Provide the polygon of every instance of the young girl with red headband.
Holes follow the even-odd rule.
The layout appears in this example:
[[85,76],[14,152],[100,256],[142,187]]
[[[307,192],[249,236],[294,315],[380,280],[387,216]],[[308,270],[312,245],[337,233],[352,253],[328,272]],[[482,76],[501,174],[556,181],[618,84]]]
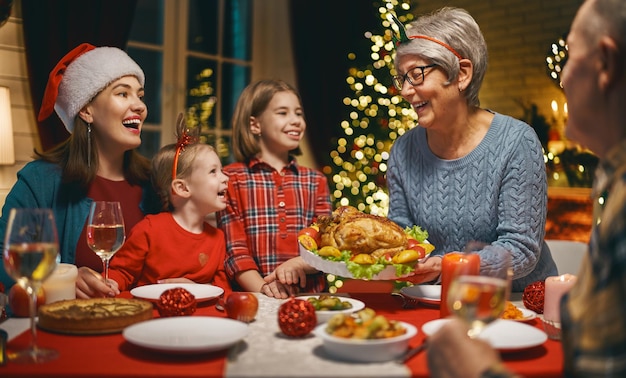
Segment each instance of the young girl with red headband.
[[[149,178],[150,161],[136,152],[141,143],[141,130],[147,115],[147,108],[143,101],[145,76],[141,68],[123,51],[114,47],[96,47],[85,43],[75,48],[62,58],[50,74],[38,119],[43,120],[55,112],[71,134],[66,141],[49,151],[37,153],[37,158],[18,172],[17,181],[7,196],[0,220],[0,246],[2,246],[9,211],[13,208],[52,208],[58,231],[61,262],[91,267],[98,272],[102,270],[102,261],[87,245],[84,231],[91,201],[97,200],[119,201],[122,206],[127,231],[146,214],[158,211],[158,202],[152,191]],[[14,282],[6,274],[0,260],[0,281],[9,288]]]
[[77,282],[77,295],[82,298],[116,295],[121,291],[148,284],[163,283],[195,283],[212,284],[230,292],[230,288],[224,267],[226,249],[223,232],[207,223],[206,216],[226,207],[226,194],[228,178],[222,171],[221,161],[214,149],[207,144],[197,143],[198,138],[187,130],[181,115],[177,124],[178,142],[163,147],[153,159],[153,182],[161,200],[163,212],[155,215],[148,215],[132,229],[126,242],[111,261],[107,285],[100,281],[86,281],[87,272],[79,275]]

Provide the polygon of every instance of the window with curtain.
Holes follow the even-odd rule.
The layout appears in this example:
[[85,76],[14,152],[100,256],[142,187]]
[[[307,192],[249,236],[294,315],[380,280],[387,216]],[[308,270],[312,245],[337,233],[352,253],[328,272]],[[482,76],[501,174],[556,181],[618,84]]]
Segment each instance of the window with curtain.
[[235,104],[242,90],[250,81],[252,62],[252,0],[139,0],[129,39],[127,51],[146,72],[146,101],[148,108],[148,116],[143,130],[141,151],[145,156],[152,157],[162,145],[174,142],[176,115],[182,111],[185,115],[189,126],[201,127],[202,140],[214,146],[225,164],[233,161],[230,145],[232,135],[230,122]]

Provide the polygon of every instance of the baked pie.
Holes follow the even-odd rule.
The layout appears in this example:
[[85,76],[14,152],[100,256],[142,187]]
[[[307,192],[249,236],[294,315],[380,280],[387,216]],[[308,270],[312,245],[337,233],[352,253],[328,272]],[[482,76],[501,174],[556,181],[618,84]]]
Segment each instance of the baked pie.
[[66,300],[55,302],[41,306],[38,313],[38,326],[46,330],[63,333],[80,334],[95,334],[120,332],[126,327],[132,324],[153,318],[153,303],[144,300],[120,298],[92,298],[90,299],[80,299]]

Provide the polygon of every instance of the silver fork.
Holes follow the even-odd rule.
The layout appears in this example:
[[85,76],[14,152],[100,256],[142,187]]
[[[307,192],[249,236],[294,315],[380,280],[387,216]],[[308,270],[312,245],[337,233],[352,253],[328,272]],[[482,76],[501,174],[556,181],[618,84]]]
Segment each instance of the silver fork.
[[410,309],[418,307],[419,301],[416,299],[405,295],[400,292],[392,292],[391,294],[394,296],[399,296],[402,300],[402,308],[406,309]]
[[405,363],[425,349],[427,349],[427,342],[425,339],[421,344],[415,347],[411,348],[410,348],[399,358],[397,360],[398,363]]

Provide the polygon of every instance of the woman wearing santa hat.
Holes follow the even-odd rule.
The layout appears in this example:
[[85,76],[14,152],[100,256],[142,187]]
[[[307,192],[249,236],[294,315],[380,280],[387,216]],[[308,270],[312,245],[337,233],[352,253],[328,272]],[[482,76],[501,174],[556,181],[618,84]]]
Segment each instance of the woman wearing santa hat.
[[[43,120],[55,111],[71,135],[66,141],[49,151],[42,153],[36,152],[37,158],[19,171],[17,181],[7,196],[0,220],[0,247],[3,243],[9,211],[13,208],[53,208],[58,230],[61,261],[91,268],[98,272],[102,270],[102,260],[86,245],[85,228],[91,201],[101,200],[121,202],[127,233],[145,214],[158,212],[159,205],[150,185],[150,161],[135,150],[141,143],[141,130],[147,115],[146,105],[143,101],[145,77],[141,68],[123,51],[114,47],[96,47],[85,42],[64,56],[50,74],[38,119]],[[6,273],[0,259],[0,280],[8,289],[14,282]]]

